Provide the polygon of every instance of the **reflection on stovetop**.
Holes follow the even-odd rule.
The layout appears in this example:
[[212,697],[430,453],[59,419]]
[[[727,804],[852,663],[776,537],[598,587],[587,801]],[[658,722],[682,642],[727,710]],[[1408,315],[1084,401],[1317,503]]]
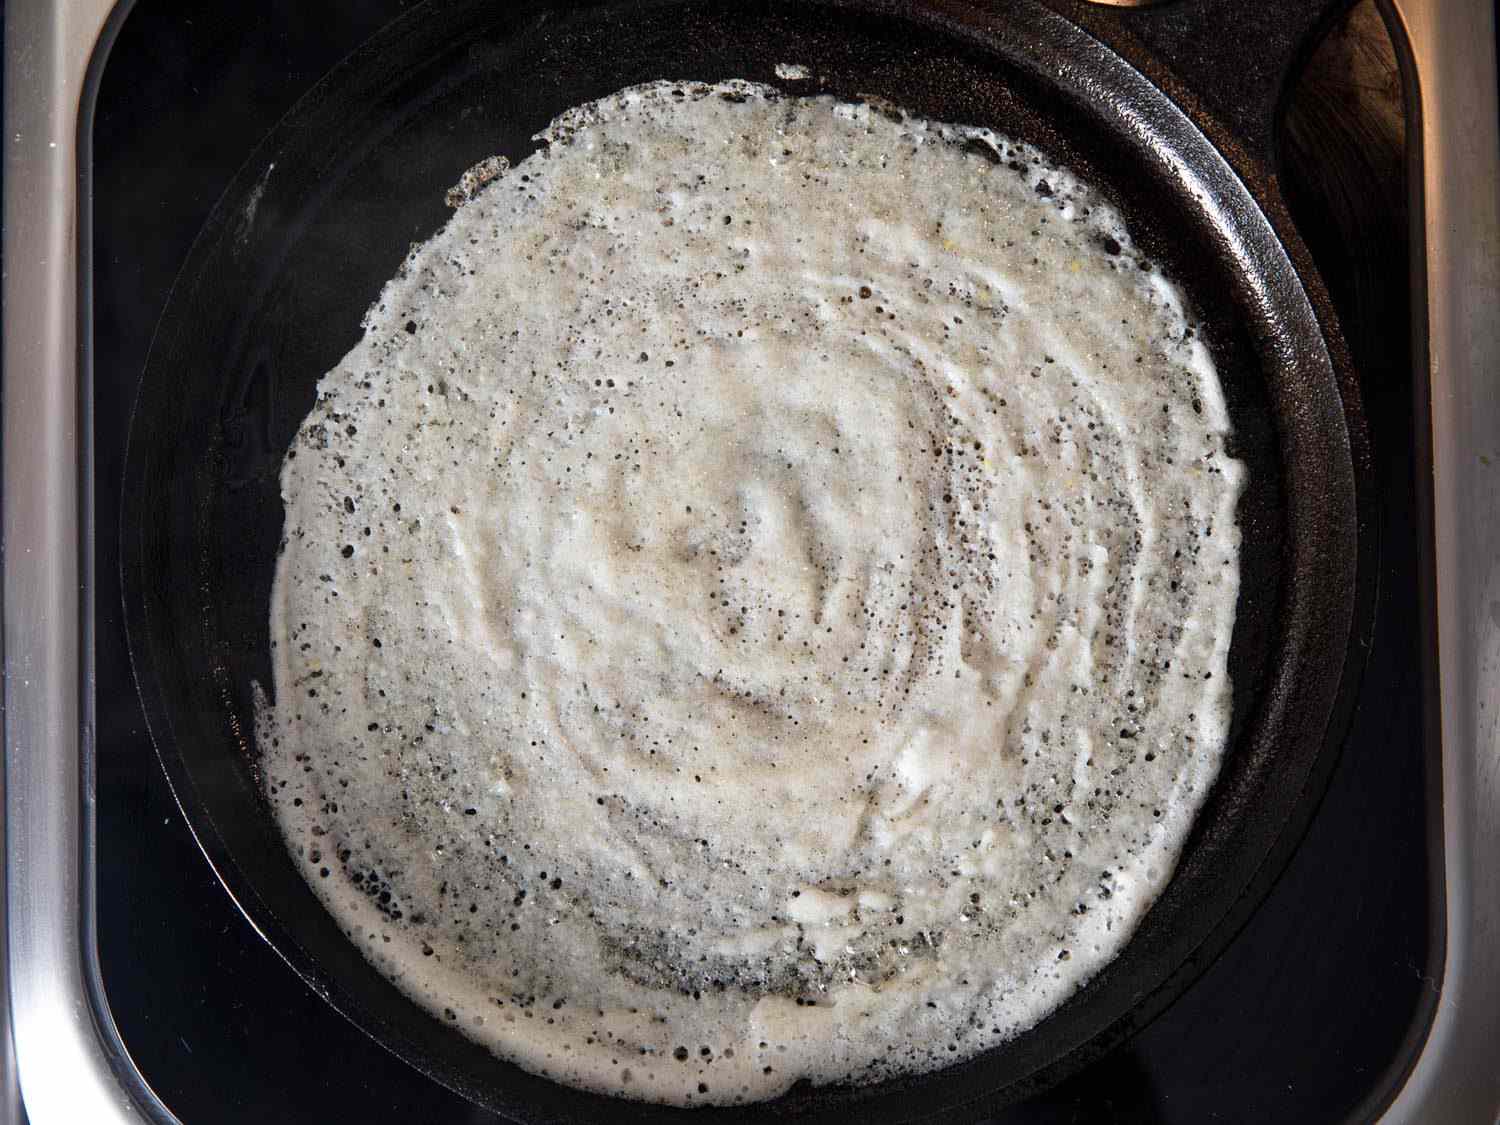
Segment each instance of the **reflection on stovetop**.
[[[96,135],[96,493],[98,508],[99,954],[111,1007],[125,1042],[148,1082],[185,1122],[497,1121],[388,1055],[314,996],[244,922],[204,862],[163,781],[135,696],[118,604],[116,504],[129,411],[156,318],[197,227],[255,140],[333,63],[408,5],[402,0],[338,0],[316,5],[276,0],[249,6],[147,1],[126,22],[101,88]],[[1316,58],[1286,124],[1286,178],[1294,212],[1334,295],[1359,370],[1375,448],[1380,499],[1381,573],[1376,630],[1352,731],[1319,813],[1282,879],[1233,945],[1178,1002],[1134,1039],[1061,1086],[996,1117],[1007,1125],[1066,1122],[1328,1121],[1363,1115],[1406,1054],[1405,1042],[1432,1003],[1428,758],[1423,746],[1404,216],[1390,103],[1365,96],[1390,68],[1366,2],[1347,32]]]

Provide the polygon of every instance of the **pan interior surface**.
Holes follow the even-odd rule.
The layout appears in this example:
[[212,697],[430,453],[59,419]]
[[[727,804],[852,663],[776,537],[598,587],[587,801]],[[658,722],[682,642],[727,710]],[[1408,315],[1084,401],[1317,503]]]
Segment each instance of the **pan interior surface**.
[[[1235,905],[1302,801],[1343,665],[1354,555],[1353,486],[1343,408],[1316,318],[1270,227],[1200,136],[1164,102],[1154,108],[1173,135],[1096,90],[1125,65],[1044,9],[1022,8],[1010,23],[978,29],[903,13],[808,5],[742,9],[702,3],[570,10],[460,3],[421,10],[387,30],[326,78],[252,156],[202,231],[161,321],[132,422],[125,488],[123,587],[135,670],[162,763],[206,854],[246,915],[308,982],[363,1029],[429,1074],[480,1103],[530,1121],[669,1114],[559,1087],[507,1065],[418,1009],[368,964],[301,880],[261,796],[254,746],[252,682],[271,682],[267,609],[283,523],[278,470],[320,378],[358,341],[361,317],[409,251],[447,221],[444,193],[478,160],[499,153],[516,162],[536,147],[532,137],[560,111],[643,81],[746,78],[797,93],[886,100],[924,117],[986,127],[1032,143],[1109,194],[1141,246],[1191,295],[1217,367],[1235,432],[1228,452],[1246,463],[1248,485],[1239,505],[1241,588],[1228,664],[1235,695],[1228,757],[1169,886],[1122,955],[1046,1021],[995,1051],[944,1072],[867,1087],[795,1088],[769,1107],[795,1117],[843,1116],[852,1110],[891,1119],[1008,1101],[1125,1035],[1141,1002],[1184,986],[1183,964],[1203,960],[1210,935]],[[1203,195],[1184,167],[1227,178],[1222,199]],[[710,1110],[710,1115],[756,1117],[764,1107]],[[786,63],[806,67],[808,78],[778,78]]]

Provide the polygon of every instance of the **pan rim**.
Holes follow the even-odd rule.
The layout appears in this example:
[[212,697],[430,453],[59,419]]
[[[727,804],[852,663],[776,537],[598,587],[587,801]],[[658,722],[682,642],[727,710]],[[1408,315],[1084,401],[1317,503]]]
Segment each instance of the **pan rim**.
[[[122,504],[122,585],[131,663],[143,701],[152,738],[174,794],[200,846],[219,879],[253,927],[311,986],[359,1027],[404,1057],[421,1056],[421,1050],[404,1051],[392,1046],[389,1030],[376,1035],[368,1025],[381,1022],[359,1014],[359,1004],[347,1001],[349,1010],[340,1002],[341,992],[332,982],[326,981],[311,954],[293,937],[282,932],[286,929],[274,908],[264,902],[239,867],[209,809],[198,795],[192,773],[176,748],[177,733],[156,666],[152,663],[150,642],[152,625],[145,598],[141,596],[146,563],[143,545],[129,541],[131,530],[141,526],[137,509],[150,490],[131,486],[151,476],[138,438],[141,403],[149,390],[152,374],[160,360],[161,333],[179,299],[179,287],[193,278],[195,264],[212,250],[208,233],[225,222],[225,212],[243,186],[248,170],[264,163],[263,154],[274,149],[276,140],[306,110],[305,104],[360,58],[387,41],[392,28],[405,25],[420,13],[413,13],[388,28],[328,76],[289,113],[243,167],[203,228],[174,287],[152,345],[152,356],[132,413]],[[1197,140],[1213,154],[1219,166],[1213,170],[1227,173],[1240,187],[1244,202],[1249,202],[1272,241],[1285,255],[1289,233],[1279,229],[1274,219],[1275,200],[1261,200],[1253,186],[1242,183],[1200,130],[1191,126],[1182,110],[1172,107],[1180,122],[1189,124]],[[1305,318],[1319,327],[1319,342],[1326,345],[1331,338],[1334,344],[1332,353],[1325,347],[1322,358],[1330,378],[1338,382],[1337,330],[1304,291],[1309,284],[1307,271],[1297,268],[1294,243],[1287,267],[1303,288],[1298,290],[1306,304]],[[1338,405],[1344,413],[1340,420],[1346,429],[1344,450],[1348,463],[1349,504],[1343,516],[1351,522],[1356,521],[1354,459],[1351,447],[1359,441],[1358,406],[1346,396]],[[1036,41],[1083,35],[1075,26],[1037,5],[1037,20],[1028,22],[1027,32]],[[951,13],[927,13],[940,33],[975,36],[979,49],[993,51],[993,27],[953,27]],[[905,6],[886,3],[862,4],[848,0],[829,0],[821,5],[832,10],[889,11],[897,18],[916,18]],[[1357,564],[1352,550],[1341,575],[1352,592],[1359,571],[1366,570]],[[1332,631],[1352,636],[1353,604],[1355,598],[1351,592],[1343,626],[1332,623]],[[1135,71],[1101,45],[1096,48],[1141,83],[1146,83]],[[1346,695],[1350,688],[1341,666],[1331,678],[1336,682],[1343,682]],[[1157,102],[1171,106],[1164,95],[1147,84],[1146,88]],[[1110,1035],[1118,1019],[1084,1040]],[[949,1072],[945,1071],[914,1080],[922,1083]],[[465,1096],[476,1097],[469,1087],[455,1086]],[[1305,542],[1292,546],[1307,552],[1311,547]],[[870,1105],[864,1098],[844,1104]],[[1160,153],[1161,159],[1177,159],[1172,153]],[[610,1106],[630,1105],[606,1098]],[[446,1085],[454,1085],[439,1074],[433,1075]],[[1247,878],[1247,887],[1257,877],[1254,871]],[[877,1093],[885,1086],[862,1088]],[[288,953],[289,949],[302,961],[301,965]],[[1292,638],[1302,645],[1309,643],[1303,638]],[[1283,679],[1292,676],[1291,670],[1282,672]],[[1334,644],[1334,652],[1341,652],[1342,645]],[[1362,536],[1354,535],[1356,548]],[[1277,694],[1288,692],[1290,688],[1282,687]],[[1289,509],[1288,525],[1294,525]],[[676,7],[675,1],[660,6]],[[1280,651],[1281,641],[1276,641],[1276,651]],[[1269,862],[1265,857],[1256,868]],[[429,1067],[418,1061],[422,1070]],[[1287,362],[1299,362],[1294,356]],[[900,1090],[890,1092],[899,1097]],[[1260,715],[1259,705],[1253,711]]]

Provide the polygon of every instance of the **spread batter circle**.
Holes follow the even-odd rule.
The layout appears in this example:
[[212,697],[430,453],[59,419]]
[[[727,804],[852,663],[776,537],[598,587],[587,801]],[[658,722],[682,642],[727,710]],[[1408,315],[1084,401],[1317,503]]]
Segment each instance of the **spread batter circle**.
[[561,115],[515,168],[491,159],[464,180],[449,224],[411,254],[367,315],[363,340],[324,379],[282,468],[286,534],[270,604],[274,683],[257,725],[267,795],[299,868],[366,957],[434,1015],[531,1071],[608,1094],[686,1105],[767,1099],[800,1079],[861,1082],[944,1067],[1002,1042],[1042,1019],[1118,953],[1165,882],[1225,750],[1231,698],[1226,662],[1238,587],[1240,465],[1225,450],[1230,424],[1214,367],[1181,291],[1142,255],[1104,197],[1034,148],[988,131],[735,82],[644,84]]

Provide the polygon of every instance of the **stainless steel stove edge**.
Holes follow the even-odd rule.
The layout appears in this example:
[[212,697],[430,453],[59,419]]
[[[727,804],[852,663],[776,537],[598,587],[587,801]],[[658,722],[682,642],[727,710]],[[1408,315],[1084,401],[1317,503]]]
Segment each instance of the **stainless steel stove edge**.
[[1411,108],[1408,147],[1414,173],[1414,247],[1418,247],[1416,291],[1426,297],[1414,336],[1425,349],[1431,448],[1430,509],[1433,540],[1429,572],[1435,592],[1438,721],[1441,745],[1446,944],[1443,978],[1427,1039],[1383,1120],[1417,1125],[1500,1121],[1500,966],[1493,953],[1500,940],[1500,118],[1497,106],[1496,7],[1492,0],[1382,0],[1386,17],[1403,59]]
[[38,1125],[173,1120],[131,1064],[107,1011],[93,959],[92,771],[85,768],[92,735],[92,622],[83,610],[92,591],[87,458],[91,452],[88,378],[79,343],[80,248],[87,245],[89,209],[80,205],[79,137],[85,133],[90,66],[102,63],[108,33],[129,7],[114,0],[13,0],[5,9],[3,297],[3,478],[6,971],[14,1068],[2,1119]]
[[[77,139],[87,135],[90,67],[98,67],[130,0],[11,0],[5,11],[3,365],[3,429],[5,954],[0,973],[8,997],[8,1051],[0,1059],[0,1123],[28,1119],[36,1125],[175,1120],[131,1063],[108,1014],[92,955],[92,778],[84,771],[92,733],[89,520],[89,370],[79,344],[79,269],[88,239],[88,211],[78,206],[83,169]],[[1415,154],[1420,180],[1424,361],[1430,376],[1433,470],[1431,478],[1443,780],[1446,967],[1430,1032],[1384,1119],[1397,1122],[1487,1122],[1499,1119],[1500,969],[1484,954],[1500,941],[1500,518],[1500,138],[1497,133],[1494,7],[1488,0],[1386,0],[1386,18],[1402,45],[1420,115]]]

